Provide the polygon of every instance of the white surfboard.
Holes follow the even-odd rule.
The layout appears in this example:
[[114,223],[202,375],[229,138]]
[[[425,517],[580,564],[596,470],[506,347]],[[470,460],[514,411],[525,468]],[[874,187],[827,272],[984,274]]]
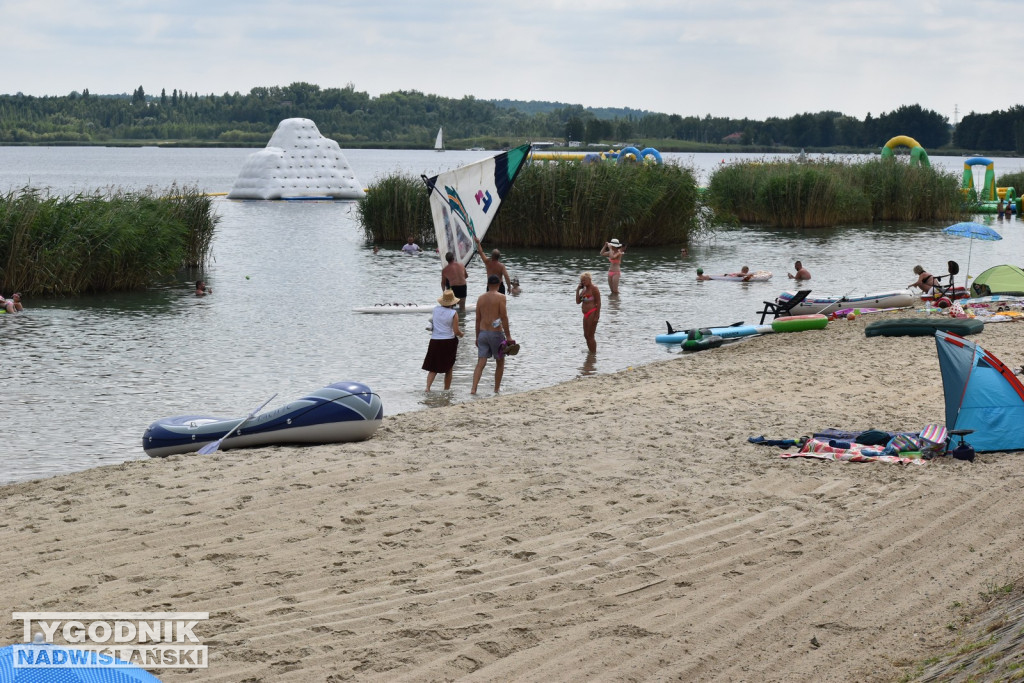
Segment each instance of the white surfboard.
[[[351,309],[355,312],[371,314],[394,314],[431,313],[437,305],[423,304],[423,305],[412,303],[382,303],[371,306],[357,307]],[[471,304],[467,303],[465,311],[475,311],[476,307],[475,303]]]

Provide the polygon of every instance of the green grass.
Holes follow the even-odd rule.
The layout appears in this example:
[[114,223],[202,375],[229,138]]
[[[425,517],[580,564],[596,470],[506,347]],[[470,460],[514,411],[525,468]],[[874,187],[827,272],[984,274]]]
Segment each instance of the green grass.
[[51,196],[29,187],[0,197],[0,291],[58,295],[143,289],[174,274],[182,268],[205,265],[217,218],[211,213],[211,199],[194,188],[172,187],[164,194],[115,190],[104,193]]

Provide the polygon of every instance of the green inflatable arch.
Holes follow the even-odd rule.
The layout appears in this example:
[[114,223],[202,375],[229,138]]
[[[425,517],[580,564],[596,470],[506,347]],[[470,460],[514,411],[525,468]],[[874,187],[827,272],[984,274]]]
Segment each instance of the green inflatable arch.
[[996,195],[994,162],[990,159],[982,157],[973,157],[966,160],[963,165],[962,188],[966,190],[974,189],[973,166],[985,166],[985,171],[983,187],[979,197],[982,201],[996,201]]
[[891,138],[881,149],[881,158],[894,157],[893,148],[901,146],[909,147],[911,151],[909,164],[930,167],[930,161],[924,148],[915,140],[908,136],[901,135]]

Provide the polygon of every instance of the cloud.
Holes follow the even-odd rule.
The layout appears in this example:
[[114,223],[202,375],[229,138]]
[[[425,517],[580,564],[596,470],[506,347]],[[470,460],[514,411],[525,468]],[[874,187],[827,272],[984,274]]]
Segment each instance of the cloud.
[[1013,1],[983,0],[969,5],[938,0],[819,2],[808,0],[697,2],[590,0],[522,0],[499,4],[457,0],[441,3],[302,1],[283,6],[263,0],[159,3],[149,0],[112,2],[16,1],[0,4],[0,22],[8,29],[0,53],[4,63],[26,65],[0,75],[0,92],[57,95],[86,88],[95,93],[129,92],[141,84],[148,93],[174,89],[217,94],[304,81],[327,88],[351,84],[372,94],[411,89],[452,97],[552,100],[595,106],[629,107],[685,115],[719,115],[760,119],[809,111],[835,110],[859,117],[915,103],[951,116],[954,105],[986,112],[1015,105],[1013,90],[998,83],[1000,66],[1016,64],[1015,42],[1002,24],[1017,12]]

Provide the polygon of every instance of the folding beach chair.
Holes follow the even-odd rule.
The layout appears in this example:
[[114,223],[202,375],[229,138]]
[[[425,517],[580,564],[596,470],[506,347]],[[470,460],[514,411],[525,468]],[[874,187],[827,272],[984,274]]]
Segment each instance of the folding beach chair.
[[760,324],[764,324],[765,319],[770,312],[773,316],[773,319],[790,313],[792,309],[804,301],[812,290],[800,290],[788,301],[777,298],[774,302],[765,301],[763,310],[758,312],[761,314]]
[[947,265],[948,273],[940,276],[933,276],[934,283],[932,293],[933,298],[937,300],[942,297],[946,297],[951,301],[955,300],[955,277],[959,272],[959,266],[957,262],[953,261],[948,261]]

